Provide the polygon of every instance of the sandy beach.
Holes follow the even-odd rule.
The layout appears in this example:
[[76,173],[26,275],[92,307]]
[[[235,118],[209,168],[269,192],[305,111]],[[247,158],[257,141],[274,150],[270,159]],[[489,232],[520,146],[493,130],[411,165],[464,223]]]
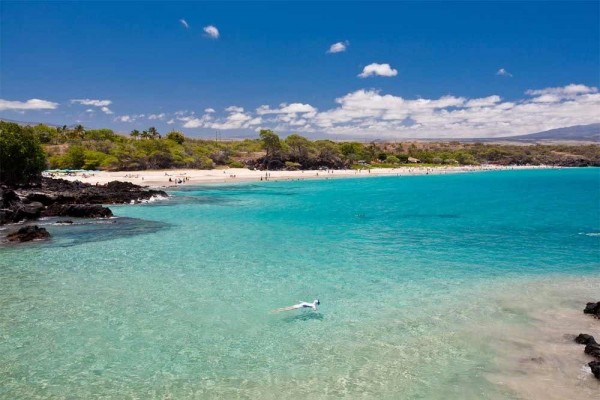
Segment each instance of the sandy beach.
[[192,169],[151,170],[135,171],[119,171],[113,172],[101,171],[71,172],[67,173],[45,172],[44,175],[73,181],[77,180],[85,183],[96,184],[104,184],[114,180],[135,183],[133,184],[155,187],[173,187],[179,185],[189,185],[260,181],[302,180],[388,176],[407,176],[461,173],[502,170],[554,168],[546,166],[504,166],[486,165],[484,166],[413,167],[380,168],[357,170],[350,169],[340,170],[269,171],[251,170],[244,168],[235,168],[204,170]]

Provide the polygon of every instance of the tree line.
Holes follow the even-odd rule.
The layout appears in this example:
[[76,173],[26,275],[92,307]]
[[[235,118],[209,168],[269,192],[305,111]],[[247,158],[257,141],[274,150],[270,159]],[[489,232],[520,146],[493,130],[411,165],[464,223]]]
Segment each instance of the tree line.
[[366,143],[351,141],[311,140],[298,134],[292,134],[284,138],[269,130],[261,130],[258,138],[232,141],[209,140],[186,137],[180,132],[173,130],[163,135],[154,126],[142,131],[134,130],[128,136],[117,134],[109,129],[85,129],[82,125],[56,127],[45,125],[26,126],[0,121],[0,175],[2,181],[15,181],[19,171],[30,177],[43,169],[132,170],[186,168],[209,169],[222,166],[277,170],[282,169],[294,170],[298,169],[394,167],[417,163],[429,165],[474,165],[485,164],[508,165],[554,165],[575,166],[600,165],[600,145],[519,145],[449,142],[375,142]]

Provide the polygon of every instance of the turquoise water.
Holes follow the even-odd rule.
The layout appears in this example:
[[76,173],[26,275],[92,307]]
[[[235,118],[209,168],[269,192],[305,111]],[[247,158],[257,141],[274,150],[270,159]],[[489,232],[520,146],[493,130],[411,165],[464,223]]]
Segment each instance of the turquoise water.
[[[43,221],[54,238],[49,242],[0,249],[0,398],[299,398],[391,398],[442,399],[518,398],[518,394],[491,381],[487,375],[500,372],[497,350],[489,343],[514,328],[533,324],[526,301],[540,296],[558,306],[578,307],[585,295],[600,294],[600,169],[577,169],[491,172],[452,175],[255,183],[181,188],[169,200],[143,205],[111,207],[117,218],[71,226],[54,225],[52,220]],[[319,312],[268,313],[272,309],[316,298],[322,300]],[[560,299],[543,288],[564,286],[582,298]],[[484,328],[492,326],[507,327],[501,332]]]

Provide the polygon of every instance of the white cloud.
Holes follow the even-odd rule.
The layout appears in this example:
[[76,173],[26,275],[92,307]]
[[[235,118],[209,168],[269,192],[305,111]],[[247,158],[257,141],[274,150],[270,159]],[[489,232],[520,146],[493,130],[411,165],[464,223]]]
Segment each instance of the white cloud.
[[179,21],[181,24],[185,29],[189,29],[189,25],[185,19],[180,19]]
[[72,104],[77,104],[97,107],[101,109],[100,110],[106,114],[113,114],[113,112],[107,107],[113,102],[110,100],[86,99],[73,99],[69,101]]
[[30,99],[24,102],[18,101],[12,101],[0,99],[0,111],[5,110],[32,110],[55,109],[58,107],[59,103],[57,103],[39,99]]
[[113,120],[120,122],[125,122],[129,123],[134,122],[139,119],[145,117],[145,114],[133,114],[131,115],[126,115],[118,116]]
[[346,41],[342,42],[338,42],[331,45],[328,50],[327,53],[337,53],[346,51],[348,46],[350,45],[349,41]]
[[500,68],[496,73],[496,75],[500,76],[513,77],[513,75],[504,68]]
[[217,39],[220,37],[220,33],[218,29],[215,26],[211,25],[207,25],[209,26],[205,26],[203,29],[207,36],[213,39]]
[[392,69],[390,65],[386,63],[384,64],[373,63],[368,65],[363,68],[363,72],[357,76],[361,78],[366,78],[372,76],[392,77],[397,75],[398,73],[397,69]]
[[483,107],[492,106],[496,104],[501,101],[500,97],[496,95],[492,95],[484,98],[474,99],[467,101],[466,106],[467,107]]
[[170,125],[175,123],[175,120],[173,119],[169,119],[171,120],[167,121],[167,125],[168,123]]
[[166,114],[165,113],[161,113],[159,114],[152,114],[148,115],[148,119],[151,120],[164,120],[166,116]]
[[108,106],[112,104],[112,100],[107,100],[87,99],[73,99],[69,101],[73,104],[77,104],[93,106],[98,107]]
[[579,84],[571,84],[563,87],[555,87],[547,88],[539,90],[530,90],[526,91],[526,94],[531,95],[555,95],[561,97],[565,97],[583,94],[596,93],[599,91],[596,87],[589,87],[585,85]]
[[398,138],[467,138],[508,136],[535,132],[562,127],[600,122],[600,95],[597,88],[580,85],[568,85],[563,87],[529,90],[524,98],[505,102],[497,95],[475,98],[448,95],[435,98],[425,98],[409,99],[373,90],[357,90],[335,99],[336,107],[320,111],[309,104],[300,103],[282,104],[274,108],[267,105],[260,106],[253,113],[245,112],[239,107],[228,108],[229,113],[226,117],[202,122],[202,127],[214,129],[253,129],[259,126],[283,133],[297,132],[304,133],[310,132],[343,135],[350,137]]
[[183,127],[186,128],[193,128],[206,127],[212,119],[211,115],[206,114],[199,118],[191,115],[189,116],[181,116],[177,117],[178,120],[184,122]]
[[232,113],[240,113],[244,112],[244,108],[237,106],[230,106],[226,108],[225,107],[225,111]]
[[280,114],[303,113],[313,113],[318,110],[309,104],[295,103],[290,104],[282,103],[278,109],[272,109],[267,105],[263,105],[256,109],[256,113],[259,115],[272,114]]
[[88,113],[94,113],[95,110],[94,110],[90,108],[91,109],[88,109],[84,110]]
[[215,113],[216,111],[212,108],[207,108],[203,110],[205,111],[203,112],[208,113]]

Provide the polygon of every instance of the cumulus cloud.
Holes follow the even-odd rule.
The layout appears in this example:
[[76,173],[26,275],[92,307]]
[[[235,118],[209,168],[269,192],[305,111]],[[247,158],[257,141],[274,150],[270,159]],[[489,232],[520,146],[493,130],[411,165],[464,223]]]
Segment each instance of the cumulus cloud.
[[97,107],[101,109],[100,110],[106,114],[113,114],[113,112],[107,107],[112,104],[111,100],[86,99],[73,99],[69,101],[72,103],[70,104],[77,104]]
[[338,42],[331,45],[328,50],[327,53],[336,53],[345,52],[350,43],[348,42],[350,41],[346,41],[342,42]]
[[496,95],[474,98],[450,95],[433,98],[407,98],[374,90],[356,90],[335,99],[335,106],[321,111],[307,103],[283,103],[276,107],[265,105],[259,107],[253,112],[247,112],[241,107],[236,106],[228,107],[226,115],[222,117],[206,113],[202,118],[190,117],[181,117],[185,127],[196,127],[212,129],[245,129],[270,128],[283,134],[292,132],[345,135],[349,137],[366,137],[395,139],[406,138],[479,138],[518,135],[562,127],[600,122],[600,95],[597,88],[583,85],[572,84],[567,86],[528,90],[522,99],[507,101]]
[[185,19],[180,19],[179,21],[181,24],[185,29],[189,29],[189,25]]
[[69,101],[73,104],[77,104],[93,106],[98,107],[108,106],[112,104],[112,100],[107,100],[87,99],[73,99]]
[[585,85],[579,84],[570,84],[563,87],[554,87],[536,90],[530,90],[526,91],[526,94],[531,95],[553,95],[557,96],[561,98],[583,94],[596,93],[599,91],[596,87],[589,87]]
[[129,123],[134,122],[139,119],[145,117],[145,114],[133,114],[131,115],[125,115],[117,116],[114,120],[118,122],[124,122]]
[[207,25],[209,26],[205,26],[203,29],[207,37],[214,39],[218,39],[220,37],[220,33],[218,29],[215,26],[211,25]]
[[504,68],[500,68],[496,73],[496,75],[500,76],[513,77],[513,75]]
[[240,113],[244,112],[244,108],[237,106],[230,106],[226,108],[225,107],[225,111],[233,113]]
[[12,101],[8,100],[0,99],[0,111],[7,110],[17,110],[15,111],[34,110],[55,109],[58,107],[59,103],[38,99],[30,99],[24,102],[20,101]]
[[161,113],[159,114],[152,114],[148,115],[148,119],[151,120],[164,120],[166,116],[166,114],[165,113]]
[[465,103],[466,107],[481,107],[492,106],[501,101],[500,97],[496,95],[492,95],[484,98],[474,99],[470,100]]
[[208,113],[215,113],[216,111],[212,108],[207,108],[203,110],[205,111],[203,112]]
[[268,105],[263,105],[256,109],[256,113],[259,115],[272,114],[279,114],[302,113],[313,113],[318,110],[309,104],[295,103],[290,104],[282,103],[279,108],[275,109],[271,109]]
[[392,69],[390,65],[386,63],[384,64],[373,63],[364,67],[362,73],[359,74],[358,77],[363,78],[374,76],[391,77],[395,76],[399,73],[396,69]]

